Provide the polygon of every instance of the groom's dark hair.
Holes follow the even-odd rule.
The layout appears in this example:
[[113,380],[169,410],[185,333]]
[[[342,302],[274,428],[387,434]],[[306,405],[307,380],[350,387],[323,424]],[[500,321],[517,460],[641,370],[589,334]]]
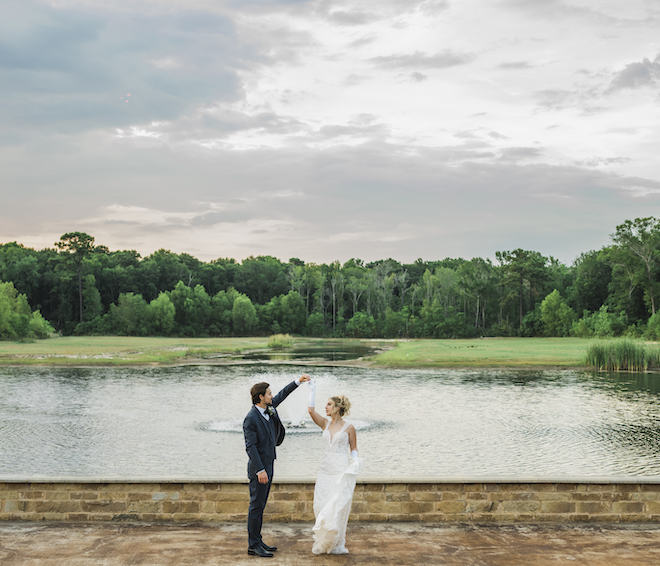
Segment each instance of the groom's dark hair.
[[261,401],[260,396],[265,394],[268,388],[269,388],[269,384],[265,382],[261,382],[252,386],[250,392],[252,399],[253,404],[257,404]]

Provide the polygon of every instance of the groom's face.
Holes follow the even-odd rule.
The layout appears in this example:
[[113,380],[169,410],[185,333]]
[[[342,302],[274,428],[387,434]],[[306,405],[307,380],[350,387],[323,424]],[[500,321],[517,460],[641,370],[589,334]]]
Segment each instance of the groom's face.
[[260,395],[261,401],[267,405],[271,405],[272,403],[272,392],[270,388],[270,386],[266,391],[264,395]]

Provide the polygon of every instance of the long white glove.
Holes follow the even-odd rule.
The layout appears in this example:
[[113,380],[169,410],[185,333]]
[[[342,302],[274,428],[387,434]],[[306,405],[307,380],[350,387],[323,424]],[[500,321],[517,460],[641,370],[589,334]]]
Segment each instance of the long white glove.
[[358,460],[358,452],[357,450],[353,450],[352,452],[351,450],[351,459],[355,461]]
[[315,381],[309,381],[307,384],[309,389],[309,393],[308,406],[314,408],[315,406],[315,397],[316,385]]

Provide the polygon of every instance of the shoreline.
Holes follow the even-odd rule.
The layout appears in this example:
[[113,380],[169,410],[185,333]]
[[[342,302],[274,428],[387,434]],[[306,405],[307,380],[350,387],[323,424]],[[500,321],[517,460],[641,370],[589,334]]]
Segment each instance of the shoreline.
[[[102,336],[92,337],[75,337],[71,336],[24,343],[14,342],[0,342],[0,368],[34,367],[93,368],[216,366],[259,365],[312,367],[349,367],[365,369],[468,370],[557,370],[598,371],[587,366],[586,353],[591,340],[576,338],[545,338],[437,339],[338,339],[294,337],[293,347],[281,351],[268,346],[268,337],[187,338]],[[351,352],[356,356],[352,359],[331,359],[346,356]]]
[[450,364],[412,363],[404,365],[381,363],[371,360],[310,361],[300,360],[248,360],[210,361],[200,358],[170,363],[166,363],[154,361],[128,361],[120,363],[111,363],[107,362],[89,363],[64,362],[58,363],[26,361],[22,363],[15,360],[5,362],[0,359],[0,368],[24,368],[29,367],[82,369],[144,367],[168,368],[192,366],[214,366],[221,367],[226,366],[253,365],[292,366],[317,367],[350,367],[358,369],[390,370],[395,369],[430,370],[445,369],[468,370],[503,370],[507,371],[518,370],[522,371],[541,370],[545,371],[562,370],[597,371],[585,365],[553,364],[537,364],[526,362],[518,364],[499,365],[454,363]]
[[[208,366],[221,367],[255,365],[313,367],[323,368],[332,367],[341,367],[372,370],[454,370],[465,371],[469,370],[478,371],[492,370],[503,371],[582,371],[596,373],[611,373],[606,370],[596,369],[583,364],[579,365],[563,364],[536,364],[528,362],[523,362],[516,364],[482,364],[478,363],[470,364],[461,363],[447,364],[433,364],[429,363],[400,365],[374,362],[370,360],[314,361],[294,360],[290,361],[256,360],[234,360],[225,362],[209,361],[202,359],[192,359],[184,361],[171,363],[165,363],[153,361],[128,361],[124,363],[110,363],[106,362],[92,363],[47,363],[17,363],[13,360],[8,362],[0,361],[0,371],[4,368],[45,368],[52,369],[61,368],[71,369],[146,368],[170,368]],[[641,371],[623,370],[614,373],[637,374],[660,374],[659,369]]]

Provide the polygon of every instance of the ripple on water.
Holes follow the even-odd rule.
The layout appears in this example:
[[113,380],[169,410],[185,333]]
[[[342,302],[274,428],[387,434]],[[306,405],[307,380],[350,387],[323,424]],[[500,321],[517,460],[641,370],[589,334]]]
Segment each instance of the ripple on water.
[[[243,433],[243,418],[205,422],[195,426],[198,430],[210,432],[237,433]],[[320,428],[310,420],[304,420],[296,424],[285,420],[283,423],[286,429],[287,434],[305,434],[312,433],[317,434],[321,432]],[[383,426],[383,424],[374,423],[358,420],[349,420],[348,422],[354,426],[357,432]]]

